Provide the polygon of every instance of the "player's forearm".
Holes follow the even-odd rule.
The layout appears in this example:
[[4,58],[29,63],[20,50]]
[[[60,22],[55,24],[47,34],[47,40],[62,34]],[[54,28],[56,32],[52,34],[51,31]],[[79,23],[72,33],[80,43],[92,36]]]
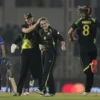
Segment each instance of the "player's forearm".
[[66,49],[65,45],[65,41],[61,41],[61,47],[62,51],[65,51]]
[[73,39],[73,33],[74,29],[72,28],[70,28],[68,32],[69,37],[72,41]]
[[73,34],[71,33],[70,32],[69,37],[72,41],[73,39]]
[[23,28],[22,31],[24,33],[29,33],[34,30],[35,30],[35,29],[38,25],[38,23],[35,23],[35,24],[31,26],[28,28]]
[[3,45],[1,45],[2,55],[3,58],[6,57],[5,46]]

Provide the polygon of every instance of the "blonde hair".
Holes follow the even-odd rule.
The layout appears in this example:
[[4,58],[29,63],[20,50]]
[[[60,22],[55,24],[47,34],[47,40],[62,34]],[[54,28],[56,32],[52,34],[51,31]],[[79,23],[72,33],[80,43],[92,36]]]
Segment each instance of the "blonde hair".
[[85,16],[90,15],[92,11],[91,7],[89,6],[79,6],[78,5],[77,10],[79,13],[79,14],[83,14]]

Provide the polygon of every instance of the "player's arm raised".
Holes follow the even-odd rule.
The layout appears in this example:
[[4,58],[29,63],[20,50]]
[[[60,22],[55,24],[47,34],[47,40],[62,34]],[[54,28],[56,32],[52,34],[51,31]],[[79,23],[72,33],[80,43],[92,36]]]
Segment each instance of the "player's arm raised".
[[40,21],[42,18],[39,18],[37,22],[33,25],[28,28],[22,28],[22,32],[24,33],[28,33],[27,34],[36,29],[37,26],[39,25]]

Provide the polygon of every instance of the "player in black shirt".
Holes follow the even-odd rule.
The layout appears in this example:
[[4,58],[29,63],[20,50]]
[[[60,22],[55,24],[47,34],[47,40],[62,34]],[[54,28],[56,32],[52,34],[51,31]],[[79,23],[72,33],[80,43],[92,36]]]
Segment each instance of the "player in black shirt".
[[[19,44],[22,43],[22,36],[20,35],[18,35],[14,40],[11,46],[11,53],[15,53],[16,49],[19,49]],[[29,95],[29,87],[30,77],[32,76],[30,72],[30,70],[27,75],[26,80],[24,84],[24,95]]]
[[[19,81],[17,87],[17,93],[14,94],[14,96],[20,96],[22,92],[22,91],[25,81],[28,71],[29,69],[31,73],[33,78],[36,79],[36,77],[39,81],[39,86],[41,83],[42,72],[41,57],[41,53],[39,49],[39,45],[40,37],[38,33],[37,32],[37,28],[39,24],[40,18],[35,24],[33,21],[33,15],[32,17],[31,13],[26,13],[24,17],[25,19],[25,25],[24,23],[21,27],[21,37],[19,37],[19,38],[16,42],[20,41],[20,40],[22,41],[21,50],[21,69]],[[16,46],[15,46],[16,48],[18,47]]]
[[97,28],[100,28],[100,22],[99,22],[94,18],[91,17],[91,13],[92,11],[91,7],[87,6],[79,6],[78,9],[78,11],[81,16],[81,17],[76,20],[72,25],[68,32],[69,38],[70,36],[70,41],[73,41],[77,39],[73,36],[73,32],[76,30],[77,30],[78,40],[80,51],[80,57],[83,68],[83,70],[86,75],[86,79],[85,90],[84,94],[89,93],[92,87],[94,78],[94,73],[98,72],[97,71],[97,50],[95,42],[96,42],[96,38]]
[[[40,31],[40,35],[42,39],[42,48],[41,46],[42,52],[42,56],[43,72],[43,78],[41,87],[37,90],[35,91],[40,94],[41,94],[45,93],[44,96],[53,96],[55,93],[55,88],[54,81],[53,72],[54,66],[56,59],[56,53],[57,45],[57,41],[58,39],[61,43],[61,48],[64,52],[65,48],[65,43],[63,38],[58,31],[50,26],[47,19],[46,18],[42,18],[40,21],[40,26],[42,29]],[[49,90],[49,93],[47,93],[46,94],[45,88],[48,86]]]

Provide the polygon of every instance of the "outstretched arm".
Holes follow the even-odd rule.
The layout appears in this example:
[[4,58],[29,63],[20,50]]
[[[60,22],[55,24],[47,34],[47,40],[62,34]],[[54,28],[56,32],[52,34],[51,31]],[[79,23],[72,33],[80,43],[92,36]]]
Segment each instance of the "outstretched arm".
[[27,34],[36,29],[37,26],[39,25],[40,21],[42,18],[39,18],[35,24],[27,28],[23,26],[22,27],[22,31],[23,33],[27,33]]

